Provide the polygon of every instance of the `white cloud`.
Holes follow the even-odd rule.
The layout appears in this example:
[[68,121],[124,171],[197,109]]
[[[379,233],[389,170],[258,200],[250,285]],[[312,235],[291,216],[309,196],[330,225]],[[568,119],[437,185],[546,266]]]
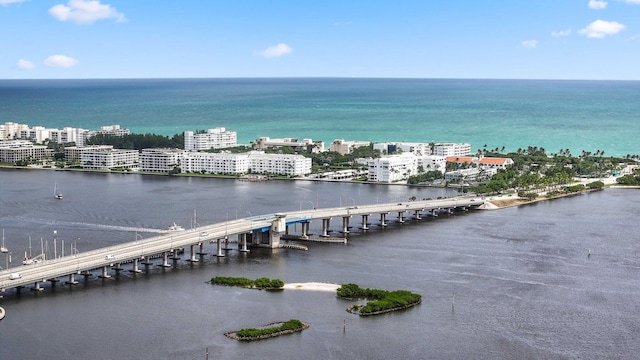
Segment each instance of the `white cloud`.
[[534,48],[537,46],[538,42],[537,40],[526,40],[521,42],[521,45],[526,48]]
[[127,20],[123,14],[118,12],[115,8],[110,5],[101,4],[99,0],[69,0],[67,5],[59,4],[54,6],[49,9],[49,13],[55,18],[60,21],[69,21],[77,23],[88,24],[92,23],[98,20],[107,19],[116,19],[117,22],[126,22]]
[[64,55],[53,55],[48,57],[48,58],[44,60],[44,64],[49,67],[57,67],[68,68],[73,66],[77,64],[79,62],[75,59]]
[[0,5],[6,6],[7,5],[14,3],[19,3],[27,1],[25,0],[0,0]]
[[19,59],[17,63],[16,62],[16,67],[19,69],[28,70],[34,68],[34,64],[30,61],[22,59]]
[[589,0],[588,7],[592,9],[602,9],[606,8],[608,4],[606,1],[596,0]]
[[572,31],[571,29],[567,29],[567,30],[558,31],[554,31],[550,34],[554,37],[566,37],[570,35]]
[[266,49],[260,52],[258,52],[258,54],[266,58],[277,57],[283,56],[292,53],[293,49],[288,45],[284,43],[279,43],[279,44],[267,47]]
[[640,4],[640,0],[625,0],[626,3],[633,4]]
[[603,38],[607,36],[614,35],[620,32],[625,29],[625,25],[617,22],[613,21],[596,20],[588,25],[586,28],[580,30],[579,33],[588,37],[589,38]]

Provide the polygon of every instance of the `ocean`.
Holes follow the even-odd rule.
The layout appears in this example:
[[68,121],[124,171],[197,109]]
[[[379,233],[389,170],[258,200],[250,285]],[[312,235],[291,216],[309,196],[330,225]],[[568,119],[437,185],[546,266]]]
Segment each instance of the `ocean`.
[[[197,264],[186,261],[188,253],[167,268],[160,267],[158,258],[140,274],[123,271],[109,279],[78,276],[79,285],[43,282],[44,292],[7,290],[0,302],[7,315],[0,323],[0,359],[46,358],[51,359],[202,359],[207,357],[229,359],[614,359],[636,359],[639,351],[640,246],[637,240],[640,192],[630,189],[607,190],[494,211],[476,211],[398,223],[396,214],[388,214],[389,227],[379,227],[371,216],[372,229],[361,231],[355,218],[347,244],[308,243],[309,250],[251,248],[251,253],[240,252],[232,245],[222,258],[215,256],[215,244],[204,243],[205,253]],[[261,136],[381,141],[470,142],[474,149],[544,147],[549,153],[568,148],[573,152],[604,150],[606,155],[638,154],[640,82],[576,81],[345,79],[178,79],[174,80],[60,80],[0,81],[0,124],[8,121],[59,128],[69,126],[93,129],[116,123],[137,133],[173,134],[188,130],[224,127],[238,132],[240,142],[247,143]],[[23,254],[51,253],[54,232],[69,254],[72,245],[81,253],[145,237],[176,222],[186,228],[196,219],[200,225],[282,211],[402,201],[416,198],[454,196],[453,189],[292,180],[249,183],[225,179],[17,169],[0,169],[0,222],[9,252],[0,255],[1,269],[20,267]],[[356,283],[364,287],[392,290],[404,289],[424,295],[420,306],[374,318],[361,318],[344,311],[353,302],[337,299],[333,293],[296,290],[269,292],[213,286],[205,282],[214,276],[271,277],[290,282]],[[312,323],[308,331],[247,344],[224,337],[225,332],[293,318]],[[62,202],[51,197],[54,184],[65,194]],[[330,230],[339,235],[341,219],[333,219]],[[321,232],[320,221],[311,224],[312,235]]]
[[262,136],[304,138],[324,141],[327,147],[335,139],[372,141],[441,142],[471,142],[473,150],[501,148],[511,151],[530,146],[544,147],[549,154],[568,148],[573,153],[604,151],[606,156],[623,156],[640,153],[635,138],[640,132],[640,82],[634,81],[489,80],[429,79],[285,78],[281,79],[162,79],[96,80],[0,80],[0,123],[15,122],[57,128],[68,126],[96,130],[105,125],[119,124],[135,133],[153,133],[170,136],[184,131],[222,127],[238,132],[238,142],[245,145]]

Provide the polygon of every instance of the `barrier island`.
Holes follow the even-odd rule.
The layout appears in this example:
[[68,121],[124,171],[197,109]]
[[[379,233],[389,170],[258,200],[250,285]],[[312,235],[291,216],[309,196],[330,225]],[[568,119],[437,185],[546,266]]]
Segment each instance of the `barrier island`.
[[356,284],[343,284],[337,291],[337,296],[346,299],[372,299],[364,305],[356,304],[349,307],[347,311],[361,316],[376,315],[408,308],[421,303],[421,295],[410,292],[406,290],[401,290],[391,291],[375,289],[361,288]]
[[307,329],[310,325],[297,319],[292,319],[285,322],[278,322],[269,324],[262,328],[247,328],[235,331],[225,333],[224,336],[241,341],[252,341],[275,337],[301,331]]
[[266,290],[282,290],[284,287],[284,282],[279,279],[271,279],[264,277],[253,280],[247,278],[241,277],[224,277],[219,276],[211,278],[211,283],[217,285],[234,286],[257,289]]

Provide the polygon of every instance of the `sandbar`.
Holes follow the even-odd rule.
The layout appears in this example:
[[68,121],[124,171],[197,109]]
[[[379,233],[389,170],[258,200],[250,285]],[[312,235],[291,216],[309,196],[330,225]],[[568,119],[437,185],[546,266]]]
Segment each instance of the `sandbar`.
[[335,292],[342,286],[338,284],[315,282],[308,282],[304,283],[289,283],[285,284],[283,288],[289,290],[291,289],[296,290],[325,291]]

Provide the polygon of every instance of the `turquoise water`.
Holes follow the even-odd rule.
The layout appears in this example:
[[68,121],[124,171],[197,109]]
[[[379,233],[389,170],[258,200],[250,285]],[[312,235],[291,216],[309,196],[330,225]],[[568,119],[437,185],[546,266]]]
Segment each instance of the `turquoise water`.
[[504,147],[510,151],[531,146],[544,147],[549,154],[567,148],[574,152],[603,150],[608,155],[640,154],[636,139],[640,131],[640,81],[455,80],[449,79],[146,79],[139,80],[0,80],[0,124],[8,121],[60,128],[67,126],[97,129],[102,125],[119,124],[137,133],[154,133],[169,135],[189,130],[223,127],[237,132],[239,143],[247,143],[261,136],[311,138],[325,141],[327,146],[336,138],[371,141],[454,142],[470,142],[474,149]]

